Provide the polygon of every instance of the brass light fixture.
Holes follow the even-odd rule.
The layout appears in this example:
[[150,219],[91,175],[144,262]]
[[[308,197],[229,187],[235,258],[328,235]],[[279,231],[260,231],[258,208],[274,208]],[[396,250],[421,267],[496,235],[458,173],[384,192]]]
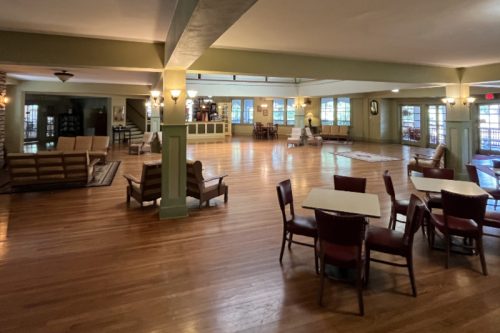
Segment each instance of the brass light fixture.
[[62,81],[63,83],[70,79],[75,75],[71,73],[70,73],[65,70],[63,70],[59,72],[55,72],[54,75]]

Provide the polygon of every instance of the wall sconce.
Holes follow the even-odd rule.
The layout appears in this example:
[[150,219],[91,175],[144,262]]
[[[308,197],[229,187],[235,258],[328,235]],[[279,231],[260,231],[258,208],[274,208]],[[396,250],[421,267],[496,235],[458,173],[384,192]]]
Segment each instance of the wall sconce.
[[8,104],[10,100],[8,96],[7,97],[5,91],[3,91],[0,95],[0,107],[5,108],[6,104]]
[[189,90],[188,89],[187,94],[190,99],[194,99],[197,95],[197,91],[193,90]]
[[450,97],[444,97],[446,98],[442,98],[441,101],[446,104],[452,105],[452,107],[456,103],[454,98]]
[[266,104],[261,104],[260,107],[263,108],[263,109],[268,107],[268,105]]
[[463,103],[463,104],[468,106],[473,103],[475,102],[476,98],[474,97],[468,96],[470,97],[465,98],[465,99]]
[[302,103],[301,106],[303,108],[304,108],[308,105],[306,103]]
[[160,106],[161,102],[162,102],[161,93],[161,92],[157,90],[154,90],[150,91],[150,94],[153,99],[153,105],[156,107]]
[[176,104],[179,97],[181,93],[181,90],[177,89],[172,89],[174,90],[170,90],[172,100],[173,100],[175,104]]

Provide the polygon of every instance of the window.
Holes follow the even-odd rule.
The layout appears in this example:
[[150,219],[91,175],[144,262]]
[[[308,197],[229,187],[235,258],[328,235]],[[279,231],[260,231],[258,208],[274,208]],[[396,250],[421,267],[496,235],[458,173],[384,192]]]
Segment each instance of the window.
[[232,123],[236,124],[240,124],[241,122],[241,100],[237,99],[233,100],[232,101]]
[[38,110],[38,105],[25,105],[24,116],[24,138],[29,140],[30,139],[37,139],[37,132]]
[[479,123],[480,133],[480,150],[488,152],[496,152],[500,151],[500,104],[489,104],[487,105],[479,105],[479,117],[480,125]]
[[295,99],[293,98],[288,98],[286,101],[286,125],[292,126],[295,125],[295,111],[296,113],[295,104]]
[[351,115],[350,110],[350,99],[345,97],[339,97],[341,98],[337,98],[337,125],[341,125],[350,126],[350,119]]
[[54,137],[54,135],[55,121],[54,116],[47,116],[46,133],[46,137],[49,138]]
[[334,99],[330,97],[324,97],[326,98],[321,98],[321,124],[324,125],[333,125],[334,119]]
[[253,124],[254,99],[245,99],[244,102],[243,119],[243,123],[246,124]]
[[420,141],[421,135],[421,128],[420,123],[421,121],[420,106],[404,105],[401,107],[402,129],[402,140],[407,141],[415,142]]
[[446,133],[446,123],[445,125],[446,117],[446,105],[429,105],[428,110],[429,139],[429,144],[436,145],[440,143],[445,143]]
[[273,122],[276,124],[284,125],[285,123],[285,100],[283,99],[274,99],[273,104]]

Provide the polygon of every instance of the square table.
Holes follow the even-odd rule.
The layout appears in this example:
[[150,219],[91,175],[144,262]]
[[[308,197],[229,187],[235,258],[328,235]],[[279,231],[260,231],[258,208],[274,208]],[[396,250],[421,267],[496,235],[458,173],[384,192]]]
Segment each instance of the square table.
[[415,176],[411,176],[411,180],[415,187],[418,191],[439,193],[442,190],[444,190],[464,195],[478,195],[489,194],[476,184],[472,182],[468,181],[463,181],[442,179],[419,177]]
[[378,195],[374,194],[343,191],[321,188],[313,188],[309,193],[307,197],[302,204],[302,207],[308,209],[319,209],[327,211],[346,213],[358,214],[366,216],[379,218],[381,216],[380,211],[380,207]]

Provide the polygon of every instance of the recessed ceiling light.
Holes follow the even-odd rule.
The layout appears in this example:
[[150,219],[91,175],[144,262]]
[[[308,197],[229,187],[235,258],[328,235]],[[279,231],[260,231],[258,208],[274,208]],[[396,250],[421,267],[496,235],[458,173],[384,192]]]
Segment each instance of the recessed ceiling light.
[[391,92],[396,93],[400,92],[399,91],[399,89],[392,89]]

